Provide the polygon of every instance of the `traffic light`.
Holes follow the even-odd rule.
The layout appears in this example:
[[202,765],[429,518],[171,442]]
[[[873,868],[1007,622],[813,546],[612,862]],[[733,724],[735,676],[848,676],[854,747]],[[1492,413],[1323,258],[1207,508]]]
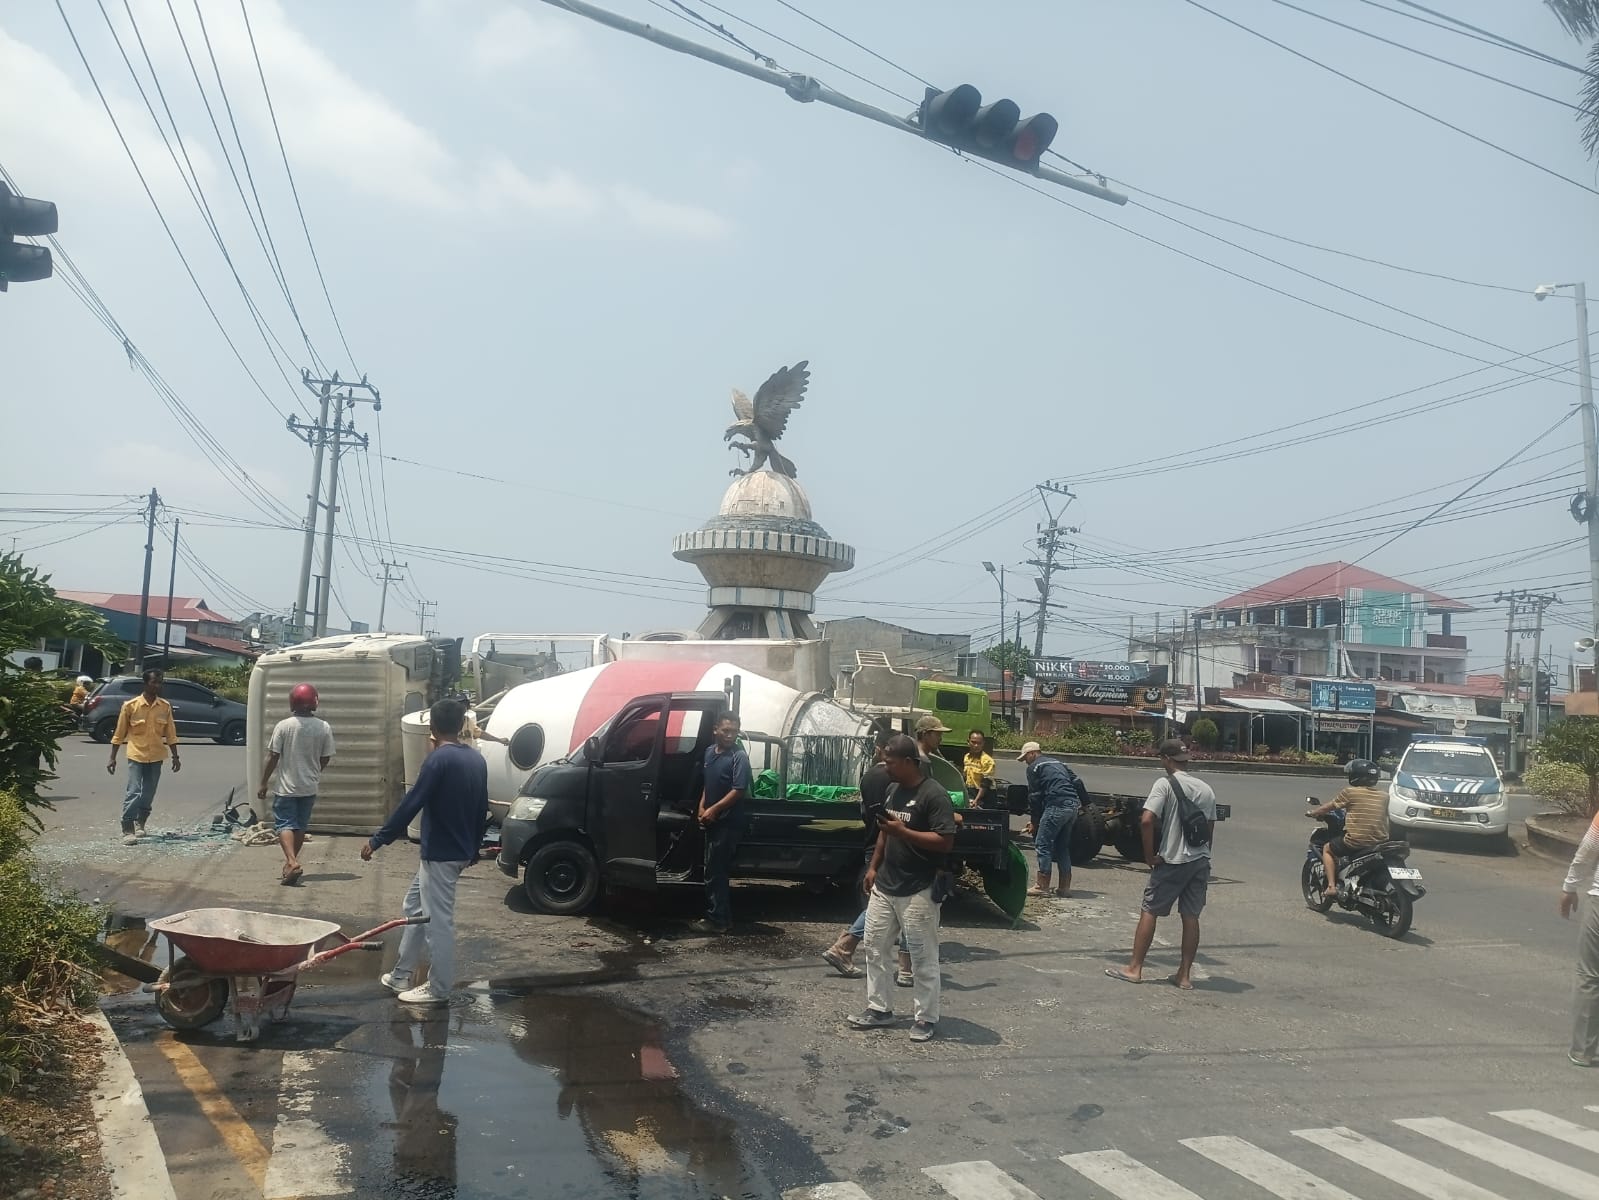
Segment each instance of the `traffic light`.
[[977,87],[963,84],[944,92],[929,88],[918,112],[918,122],[925,137],[984,159],[1022,171],[1033,172],[1058,131],[1058,121],[1046,112],[1023,118],[1016,102],[1004,98],[984,106]]
[[1552,680],[1551,673],[1544,671],[1538,671],[1536,675],[1535,694],[1535,703],[1539,705],[1549,705],[1551,694],[1551,684]]
[[9,283],[36,281],[52,277],[53,265],[50,250],[46,247],[14,243],[15,236],[41,236],[55,233],[59,227],[55,203],[18,196],[0,182],[0,292],[6,291]]

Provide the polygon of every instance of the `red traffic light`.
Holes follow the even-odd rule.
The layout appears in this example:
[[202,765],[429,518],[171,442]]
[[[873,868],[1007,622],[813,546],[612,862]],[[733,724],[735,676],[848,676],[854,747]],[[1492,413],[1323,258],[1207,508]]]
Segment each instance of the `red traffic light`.
[[946,92],[929,88],[918,112],[919,123],[924,137],[1009,167],[1033,171],[1058,131],[1058,122],[1050,114],[1042,113],[1023,119],[1018,105],[1010,99],[1001,99],[984,106],[978,89],[967,83]]

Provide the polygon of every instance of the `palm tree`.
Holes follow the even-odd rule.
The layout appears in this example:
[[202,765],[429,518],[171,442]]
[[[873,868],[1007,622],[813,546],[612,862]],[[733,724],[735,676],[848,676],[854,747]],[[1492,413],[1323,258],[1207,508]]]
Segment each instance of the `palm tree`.
[[1587,56],[1587,73],[1580,92],[1580,112],[1578,116],[1583,144],[1590,158],[1599,158],[1599,0],[1544,0],[1571,36],[1592,41]]

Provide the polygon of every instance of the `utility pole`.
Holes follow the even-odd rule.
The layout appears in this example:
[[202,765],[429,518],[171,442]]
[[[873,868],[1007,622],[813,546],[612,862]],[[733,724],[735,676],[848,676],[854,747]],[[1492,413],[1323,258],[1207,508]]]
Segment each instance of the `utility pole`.
[[437,602],[422,600],[418,607],[419,634],[425,637],[430,635],[427,627],[430,614],[429,610],[436,610]]
[[[300,427],[292,415],[288,420],[288,428],[298,436],[304,437],[313,449],[313,468],[308,502],[296,603],[293,614],[294,636],[296,641],[303,640],[307,614],[317,512],[320,504],[326,427],[328,423],[331,391],[334,381],[318,381],[320,406],[318,422],[314,427]],[[308,371],[302,373],[302,382],[308,387],[312,386]]]
[[144,667],[151,578],[153,562],[153,544],[156,509],[160,499],[156,490],[152,488],[148,498],[147,515],[147,537],[146,541],[138,627],[132,671],[142,674]]
[[163,667],[167,665],[170,651],[171,633],[173,618],[173,607],[175,591],[175,577],[180,531],[181,519],[174,518],[172,537],[172,550],[169,580],[167,619],[164,630],[162,659]]
[[1063,537],[1079,531],[1074,527],[1063,528],[1059,525],[1058,516],[1050,507],[1049,496],[1053,494],[1066,497],[1066,504],[1062,506],[1062,513],[1075,497],[1067,486],[1053,481],[1046,481],[1036,486],[1048,517],[1048,524],[1038,527],[1039,536],[1036,543],[1043,553],[1043,559],[1029,559],[1028,563],[1039,568],[1040,574],[1037,579],[1037,586],[1040,594],[1033,653],[1035,657],[1042,656],[1052,576],[1056,568],[1055,559]]
[[1520,704],[1521,668],[1517,651],[1517,634],[1531,634],[1534,638],[1533,675],[1530,700],[1522,710],[1523,716],[1520,726],[1523,736],[1511,738],[1511,750],[1524,752],[1540,733],[1537,706],[1538,680],[1538,657],[1541,652],[1541,637],[1544,611],[1552,604],[1560,602],[1558,596],[1550,593],[1535,593],[1522,589],[1496,594],[1495,603],[1508,603],[1504,699],[1509,710],[1505,715],[1508,720],[1515,715],[1514,705]]
[[393,563],[382,560],[381,564],[384,569],[384,576],[382,582],[378,628],[379,633],[385,632],[386,601],[389,584],[393,582],[398,582],[403,576],[389,574],[391,568],[402,571],[408,568],[408,563]]
[[[308,371],[302,371],[302,384],[319,397],[320,411],[317,423],[311,426],[290,415],[286,428],[313,448],[313,477],[304,530],[299,586],[294,617],[297,636],[303,639],[307,622],[317,510],[320,506],[325,512],[321,577],[312,631],[313,636],[325,635],[332,588],[332,549],[336,523],[339,461],[347,439],[366,449],[368,437],[355,431],[353,421],[346,418],[357,402],[370,402],[376,412],[381,410],[381,393],[363,377],[358,383],[342,381],[336,371],[329,379],[313,378]],[[333,451],[325,485],[323,477],[324,448],[331,444]]]
[[1572,290],[1577,326],[1579,400],[1584,446],[1584,491],[1573,497],[1570,508],[1572,517],[1586,527],[1589,561],[1590,635],[1584,642],[1594,652],[1596,677],[1599,677],[1599,426],[1596,426],[1585,282],[1565,284],[1543,284],[1534,289],[1533,296],[1540,301],[1568,287]]

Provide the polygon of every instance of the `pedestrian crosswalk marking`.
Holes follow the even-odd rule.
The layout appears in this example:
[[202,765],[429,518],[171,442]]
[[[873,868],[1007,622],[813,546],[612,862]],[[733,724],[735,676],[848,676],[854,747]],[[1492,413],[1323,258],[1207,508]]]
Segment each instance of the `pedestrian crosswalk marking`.
[[1395,1124],[1431,1138],[1455,1149],[1578,1200],[1599,1200],[1599,1177],[1527,1150],[1507,1141],[1477,1131],[1446,1118],[1399,1119]]
[[287,1200],[291,1198],[343,1196],[351,1192],[349,1148],[333,1140],[322,1125],[310,1116],[319,1106],[315,1082],[319,1066],[324,1066],[330,1055],[293,1051],[284,1054],[281,1065],[279,1109],[262,1191],[265,1200]]
[[1502,1196],[1344,1127],[1291,1131],[1294,1135],[1368,1169],[1430,1200],[1505,1200]]
[[922,1168],[924,1172],[957,1200],[1042,1200],[1037,1194],[988,1161],[971,1161]]
[[868,1194],[856,1184],[849,1182],[834,1182],[787,1190],[783,1194],[783,1200],[871,1200]]
[[1061,1155],[1060,1161],[1121,1200],[1203,1200],[1196,1194],[1118,1150],[1107,1150]]
[[1599,1132],[1592,1129],[1537,1110],[1505,1110],[1496,1112],[1492,1115],[1516,1125],[1554,1138],[1590,1152],[1599,1153]]
[[1282,1200],[1358,1200],[1351,1193],[1314,1175],[1303,1169],[1240,1138],[1229,1136],[1215,1136],[1180,1140],[1181,1144],[1248,1180]]

